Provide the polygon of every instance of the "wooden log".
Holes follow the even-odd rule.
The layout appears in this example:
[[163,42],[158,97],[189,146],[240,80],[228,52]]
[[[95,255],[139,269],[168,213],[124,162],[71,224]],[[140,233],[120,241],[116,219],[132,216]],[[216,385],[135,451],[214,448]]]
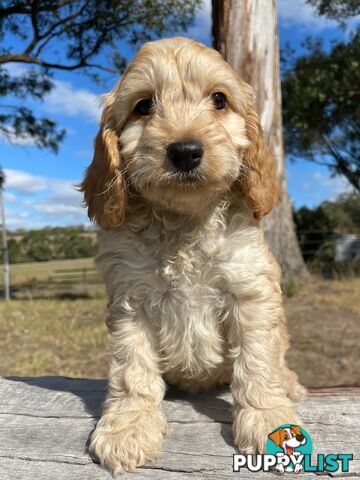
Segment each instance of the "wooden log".
[[[111,475],[92,461],[87,452],[87,440],[99,417],[107,383],[103,380],[74,379],[59,377],[19,378],[19,377],[0,378],[0,480],[101,480],[112,479]],[[253,473],[243,470],[239,473],[232,473],[232,454],[237,453],[233,443],[231,429],[231,396],[226,388],[195,395],[189,395],[170,389],[166,397],[164,407],[170,426],[170,432],[165,441],[161,458],[137,471],[136,475],[122,475],[120,479],[162,479],[177,480],[182,478],[202,480],[206,478],[219,479],[237,478],[252,479],[275,477],[273,473]],[[312,389],[308,398],[297,408],[313,440],[315,453],[352,453],[355,460],[350,463],[350,474],[334,473],[334,477],[356,478],[360,476],[360,442],[358,434],[360,427],[360,387],[344,388]],[[301,478],[305,476],[316,478],[316,474],[301,474]]]

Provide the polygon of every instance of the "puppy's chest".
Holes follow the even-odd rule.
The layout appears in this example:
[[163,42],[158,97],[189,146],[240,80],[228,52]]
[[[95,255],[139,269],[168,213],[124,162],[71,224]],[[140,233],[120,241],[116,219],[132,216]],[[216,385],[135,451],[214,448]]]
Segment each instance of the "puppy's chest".
[[224,346],[222,316],[225,297],[212,275],[212,254],[199,246],[194,245],[189,249],[180,248],[176,253],[163,254],[155,273],[157,288],[148,290],[148,298],[145,303],[145,309],[148,313],[149,320],[154,323],[155,329],[158,333],[159,347],[167,370],[179,369],[190,372],[194,375],[199,375],[205,370],[209,370],[224,362]]
[[[162,238],[158,230],[145,235],[138,235],[125,231],[110,244],[111,253],[116,244],[117,254],[109,256],[108,283],[110,287],[115,285],[113,299],[127,311],[127,306],[145,313],[147,322],[155,336],[166,372],[181,370],[189,376],[200,376],[213,371],[225,362],[226,346],[224,338],[224,319],[228,310],[228,296],[225,292],[224,285],[220,280],[222,267],[227,268],[222,253],[222,248],[226,240],[221,230],[213,229],[210,233],[185,235],[180,232]],[[103,256],[102,265],[106,271],[105,259]]]
[[179,303],[192,309],[200,310],[205,306],[209,311],[209,306],[216,308],[222,295],[221,291],[215,280],[213,272],[214,254],[223,239],[220,237],[215,239],[209,239],[209,244],[205,245],[200,242],[194,242],[189,245],[176,245],[174,249],[170,247],[161,251],[159,257],[158,266],[155,271],[156,283],[159,287],[149,294],[159,295],[158,302],[164,308],[167,303],[173,305]]
[[[202,252],[198,252],[197,256],[189,256],[183,255],[179,258],[163,258],[155,274],[158,288],[149,291],[149,295],[158,306],[161,312],[167,312],[166,316],[177,317],[180,312],[184,321],[195,314],[199,315],[201,311],[205,309],[209,313],[216,310],[220,307],[222,292],[212,276],[212,260],[208,258]],[[178,308],[175,311],[175,304]]]

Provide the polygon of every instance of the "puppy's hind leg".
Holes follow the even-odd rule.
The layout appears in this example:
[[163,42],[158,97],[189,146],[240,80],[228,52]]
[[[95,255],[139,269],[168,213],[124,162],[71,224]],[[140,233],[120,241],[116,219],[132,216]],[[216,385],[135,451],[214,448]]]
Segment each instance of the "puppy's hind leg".
[[158,360],[151,342],[144,318],[134,315],[134,317],[110,320],[110,330],[109,337],[112,356],[110,363],[109,382],[109,389],[102,416],[91,438],[90,450],[99,460],[101,464],[114,472],[134,471],[137,466],[141,466],[159,456],[164,434],[167,430],[166,420],[161,408],[161,403],[165,393],[165,384],[161,376],[158,364]]

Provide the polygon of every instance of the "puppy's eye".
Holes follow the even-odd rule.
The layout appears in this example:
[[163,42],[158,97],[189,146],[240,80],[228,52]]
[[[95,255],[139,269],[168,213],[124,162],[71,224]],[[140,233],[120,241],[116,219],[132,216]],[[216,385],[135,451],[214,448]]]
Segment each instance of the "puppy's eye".
[[149,115],[150,111],[151,108],[153,104],[152,99],[142,99],[144,100],[140,100],[136,105],[134,111],[138,114],[142,116],[144,116]]
[[216,92],[211,95],[211,96],[213,103],[216,109],[219,110],[225,109],[225,108],[227,105],[227,100],[225,94],[224,94],[221,92]]

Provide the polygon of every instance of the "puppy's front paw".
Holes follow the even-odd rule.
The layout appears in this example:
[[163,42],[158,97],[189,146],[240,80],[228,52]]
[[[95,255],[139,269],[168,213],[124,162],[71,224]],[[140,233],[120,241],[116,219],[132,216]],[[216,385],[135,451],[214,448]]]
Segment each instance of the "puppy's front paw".
[[281,407],[270,409],[265,409],[261,410],[250,407],[246,407],[238,411],[235,416],[233,424],[233,430],[234,440],[236,445],[243,454],[265,453],[265,448],[269,433],[277,427],[286,423],[299,424],[299,420],[293,410],[288,407]]
[[165,418],[160,409],[143,410],[136,415],[132,414],[129,422],[129,415],[113,412],[103,415],[91,437],[91,442],[89,448],[90,453],[97,457],[102,465],[115,473],[128,472],[132,472],[138,467],[159,457],[163,440],[163,436],[167,431],[167,426]]

